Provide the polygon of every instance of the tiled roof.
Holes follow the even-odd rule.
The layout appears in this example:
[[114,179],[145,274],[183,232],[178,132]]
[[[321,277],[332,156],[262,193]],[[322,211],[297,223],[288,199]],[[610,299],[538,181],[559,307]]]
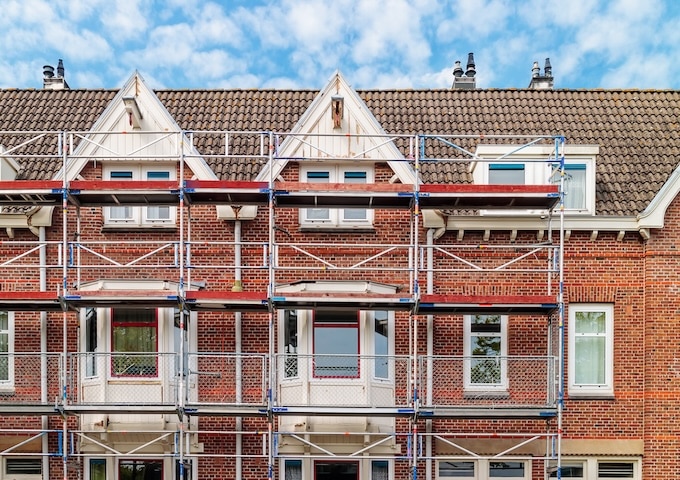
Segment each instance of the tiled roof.
[[[680,161],[680,91],[596,90],[369,90],[357,91],[387,133],[483,134],[488,135],[564,135],[568,144],[591,144],[600,146],[597,168],[597,212],[601,215],[635,215],[646,207]],[[174,90],[155,92],[182,129],[190,130],[290,130],[315,98],[317,92],[309,90]],[[101,114],[117,92],[109,90],[0,90],[0,130],[88,130]],[[262,165],[243,160],[225,165],[215,161],[208,161],[221,179],[251,179]],[[423,164],[423,180],[428,183],[443,183],[466,180],[459,170],[449,164]],[[34,170],[22,172],[24,178],[39,178],[55,173],[54,166],[42,165]],[[199,149],[209,150],[211,145],[198,145]],[[438,152],[427,152],[437,157]]]

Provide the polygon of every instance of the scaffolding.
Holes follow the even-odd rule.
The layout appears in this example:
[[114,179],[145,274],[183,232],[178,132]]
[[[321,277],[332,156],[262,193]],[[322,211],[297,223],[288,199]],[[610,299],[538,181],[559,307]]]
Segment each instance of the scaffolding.
[[[0,453],[13,456],[21,444],[49,435],[58,436],[57,449],[43,455],[62,457],[65,471],[74,459],[88,455],[77,448],[84,440],[106,450],[97,456],[144,457],[143,447],[156,443],[173,445],[164,453],[180,462],[212,454],[196,452],[190,447],[200,435],[255,437],[262,449],[251,457],[265,461],[270,479],[278,460],[301,457],[285,449],[287,439],[312,451],[305,458],[360,459],[373,450],[372,459],[403,460],[415,479],[423,461],[469,458],[527,458],[519,453],[527,444],[543,442],[545,455],[532,458],[560,465],[564,363],[563,242],[564,138],[556,136],[322,135],[269,132],[0,132],[5,156],[19,163],[38,162],[52,165],[53,180],[0,180],[0,204],[6,213],[45,209],[61,214],[61,239],[11,238],[3,241],[2,270],[26,272],[27,283],[0,290],[0,311],[62,313],[63,351],[3,353],[15,372],[41,373],[25,379],[52,378],[58,385],[25,385],[20,394],[0,398],[1,415],[62,416],[62,430],[2,430],[2,435],[16,435],[20,441]],[[82,386],[89,367],[101,372],[131,353],[72,351],[71,315],[92,308],[137,308],[174,308],[184,337],[192,315],[214,312],[260,315],[268,319],[267,351],[263,353],[186,351],[182,341],[177,352],[156,352],[153,369],[168,388],[140,399],[133,394],[141,387],[133,382],[115,398],[88,395]],[[312,378],[320,360],[315,354],[280,352],[277,336],[279,315],[287,310],[321,310],[395,311],[408,321],[407,355],[359,355],[352,359],[363,372],[383,363],[389,366],[390,390],[320,402],[298,392],[282,392],[281,385],[288,368],[301,378]],[[461,373],[470,367],[471,357],[422,352],[423,329],[431,333],[433,317],[443,315],[509,315],[547,318],[545,354],[497,357],[511,377],[522,383],[501,396],[466,392],[461,386]],[[401,213],[409,229],[398,242],[368,242],[365,235],[341,235],[339,241],[315,240],[312,231],[291,235],[283,213],[305,209],[360,209]],[[461,230],[456,240],[444,245],[423,237],[422,213],[426,210],[444,210],[450,216],[522,211],[542,220],[537,239],[515,231],[508,242],[489,241],[488,231],[468,244]],[[93,208],[140,207],[176,208],[176,228],[171,232],[123,242],[90,234]],[[119,412],[177,416],[177,429],[139,430],[141,447],[126,452],[104,444],[93,431],[74,426],[73,417]],[[284,166],[327,161],[394,165],[413,173],[413,183],[315,183],[284,175]],[[317,442],[313,432],[282,428],[299,416],[393,418],[398,426],[393,432],[322,431],[323,436],[359,436],[364,447],[334,454]],[[547,154],[532,160],[554,170],[557,181],[533,185],[481,184],[468,181],[475,164],[512,161],[537,145]],[[220,241],[197,234],[195,209],[232,208],[229,218],[237,224],[244,209],[258,209],[267,226],[256,241],[243,241],[234,229],[234,238]],[[92,175],[73,175],[109,161],[170,163],[176,167],[177,180],[103,180]],[[545,422],[545,429],[501,432],[433,431],[433,421],[517,419]],[[262,178],[246,181],[195,178],[189,165],[198,160],[207,164],[248,163],[262,166]],[[269,425],[266,431],[198,429],[196,418],[257,418]],[[507,438],[513,444],[493,455],[476,452],[465,442],[465,438]],[[423,170],[445,165],[466,182],[433,184],[419,181]],[[478,156],[474,147],[482,143],[517,145],[508,154],[491,158]],[[351,391],[353,381],[338,379],[336,392]],[[345,281],[345,288],[329,294],[326,283]],[[396,454],[380,448],[394,443],[407,446]],[[243,272],[253,279],[254,288],[242,288]],[[446,455],[432,454],[432,444],[445,445]],[[449,288],[437,288],[435,277],[442,279]],[[229,279],[225,281],[206,284],[205,278]],[[103,278],[115,271],[119,281]]]

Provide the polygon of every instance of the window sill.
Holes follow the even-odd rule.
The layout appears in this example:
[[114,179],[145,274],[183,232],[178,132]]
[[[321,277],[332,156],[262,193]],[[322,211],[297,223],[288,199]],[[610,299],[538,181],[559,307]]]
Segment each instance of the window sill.
[[335,225],[323,224],[315,225],[305,224],[300,226],[300,231],[303,232],[331,233],[375,233],[375,228],[371,225],[358,225],[354,226],[350,225]]
[[119,232],[123,233],[126,232],[152,231],[173,232],[177,231],[177,225],[173,224],[161,224],[157,225],[153,224],[146,224],[142,225],[138,224],[106,224],[102,226],[102,232],[110,232],[114,233]]
[[0,385],[0,396],[14,396],[16,392],[15,393],[15,388],[14,386],[6,385]]
[[463,399],[506,399],[510,398],[509,392],[506,390],[502,390],[465,390],[463,394]]
[[588,392],[568,392],[567,399],[570,400],[575,400],[579,401],[584,400],[615,400],[615,395],[611,392],[594,392],[590,391]]

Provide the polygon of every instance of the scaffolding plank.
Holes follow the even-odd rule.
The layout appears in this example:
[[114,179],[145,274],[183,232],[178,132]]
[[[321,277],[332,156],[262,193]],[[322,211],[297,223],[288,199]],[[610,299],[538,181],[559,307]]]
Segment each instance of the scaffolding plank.
[[274,198],[275,204],[280,207],[314,207],[337,208],[353,208],[408,209],[414,204],[415,190],[413,185],[403,184],[376,183],[368,184],[334,183],[281,182],[275,182]]
[[63,310],[60,300],[57,294],[52,292],[28,291],[2,291],[0,294],[0,310],[13,311],[59,311]]
[[185,302],[188,308],[192,310],[214,311],[215,310],[240,311],[256,311],[265,312],[269,310],[269,302],[266,293],[253,292],[213,291],[196,291],[192,290],[185,293]]
[[559,200],[558,185],[492,185],[470,184],[425,184],[420,187],[418,196],[421,209],[433,208],[442,209],[523,209],[546,210],[553,208]]
[[158,308],[169,307],[176,307],[181,303],[179,295],[168,290],[97,290],[95,291],[74,291],[64,295],[62,299],[65,304],[70,307],[106,307],[125,308],[154,307]]
[[122,205],[135,206],[158,205],[175,205],[179,203],[180,195],[180,190],[178,182],[173,180],[133,181],[125,181],[74,180],[69,183],[69,197],[74,204],[82,206],[115,206]]
[[416,310],[421,314],[485,314],[548,314],[557,309],[558,303],[555,295],[511,295],[489,296],[450,295],[432,294],[422,294]]
[[301,293],[288,293],[272,296],[272,304],[277,308],[290,308],[321,309],[326,308],[356,310],[411,310],[414,305],[414,298],[396,294],[354,293],[339,292],[335,293],[317,293],[303,292]]
[[0,205],[10,205],[19,206],[23,205],[36,206],[46,206],[60,204],[63,199],[63,182],[56,180],[52,181],[48,180],[44,181],[32,180],[15,180],[11,181],[0,181]]
[[268,205],[270,198],[269,191],[270,193],[269,184],[265,182],[231,181],[213,180],[185,180],[184,185],[185,200],[190,204],[257,205]]

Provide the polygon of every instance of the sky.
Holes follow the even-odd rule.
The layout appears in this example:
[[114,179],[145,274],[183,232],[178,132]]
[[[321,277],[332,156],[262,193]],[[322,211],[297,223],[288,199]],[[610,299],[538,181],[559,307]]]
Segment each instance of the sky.
[[542,75],[546,57],[550,58],[555,88],[582,89],[680,89],[680,0],[178,0],[0,0],[0,88],[42,88],[43,65],[55,66],[63,58],[66,82],[74,89],[117,89],[137,70],[153,89],[231,89],[236,88],[321,89],[338,69],[355,89],[434,89],[451,87],[455,60],[460,60],[465,70],[469,51],[474,53],[477,88],[525,88],[530,84],[532,64],[539,61]]

